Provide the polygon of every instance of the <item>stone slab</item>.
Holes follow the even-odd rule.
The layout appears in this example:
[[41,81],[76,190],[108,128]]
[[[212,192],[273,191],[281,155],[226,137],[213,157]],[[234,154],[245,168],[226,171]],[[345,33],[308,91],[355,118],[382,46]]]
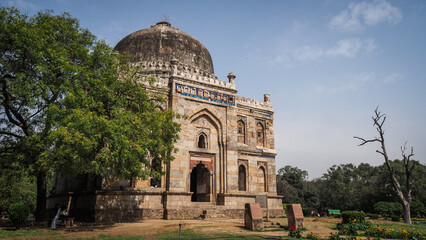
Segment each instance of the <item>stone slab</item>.
[[246,203],[245,206],[245,211],[244,218],[245,228],[252,230],[259,231],[263,230],[264,226],[262,215],[262,212],[259,203]]
[[288,204],[287,207],[288,227],[294,227],[297,229],[303,228],[303,226],[304,218],[302,209],[301,204]]

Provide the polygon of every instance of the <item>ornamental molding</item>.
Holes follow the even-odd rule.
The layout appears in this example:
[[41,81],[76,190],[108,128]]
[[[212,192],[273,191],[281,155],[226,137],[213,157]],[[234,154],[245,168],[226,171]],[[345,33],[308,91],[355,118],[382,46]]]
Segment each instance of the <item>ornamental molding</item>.
[[236,101],[237,105],[245,106],[248,107],[253,108],[270,111],[271,112],[273,112],[272,104],[270,102],[266,102],[253,99],[239,96],[236,96]]
[[235,87],[235,83],[231,82],[227,82],[219,80],[214,74],[201,70],[200,68],[182,64],[176,61],[167,62],[159,61],[143,61],[132,64],[135,66],[140,67],[146,74],[153,75],[166,75],[169,77],[181,78],[203,84],[206,84],[213,87],[219,87],[235,93],[236,91]]

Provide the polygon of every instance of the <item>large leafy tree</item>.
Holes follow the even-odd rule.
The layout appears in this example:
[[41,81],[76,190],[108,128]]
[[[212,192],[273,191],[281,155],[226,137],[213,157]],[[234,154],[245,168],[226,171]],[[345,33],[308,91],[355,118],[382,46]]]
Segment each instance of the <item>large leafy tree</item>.
[[13,8],[0,8],[0,132],[1,160],[12,165],[18,163],[29,168],[37,180],[37,200],[36,215],[37,219],[42,219],[45,211],[47,165],[41,154],[49,147],[46,141],[50,132],[55,127],[51,117],[48,113],[48,109],[62,100],[67,93],[69,88],[79,76],[85,62],[94,43],[94,36],[86,30],[80,28],[77,20],[72,18],[67,14],[53,17],[50,11],[41,12],[31,18]]
[[60,104],[50,109],[59,126],[48,134],[52,144],[52,149],[46,152],[46,158],[51,166],[60,171],[73,174],[92,173],[103,176],[134,179],[138,177],[146,179],[149,175],[158,178],[162,173],[162,169],[157,167],[173,159],[171,153],[175,150],[174,145],[181,126],[172,120],[177,116],[169,109],[161,108],[165,100],[161,89],[151,89],[150,94],[146,91],[146,87],[151,87],[154,79],[142,76],[139,69],[125,63],[126,57],[115,54],[110,56],[111,48],[103,44],[97,44],[90,55],[90,61],[85,67],[89,69],[83,72],[87,75],[74,86]]
[[161,169],[151,169],[150,162],[170,161],[179,126],[173,121],[174,115],[171,111],[160,111],[159,104],[163,99],[153,95],[149,96],[144,89],[146,81],[137,71],[125,63],[124,58],[117,54],[111,54],[111,48],[100,42],[88,31],[80,27],[77,19],[71,18],[68,14],[54,15],[49,11],[40,12],[31,18],[12,8],[0,8],[0,155],[2,170],[19,166],[29,169],[30,174],[36,177],[37,189],[36,219],[41,220],[45,217],[47,174],[49,168],[64,172],[76,174],[90,172],[102,175],[145,177],[149,174],[154,175],[161,175]]
[[308,173],[304,170],[294,167],[288,165],[278,170],[277,179],[277,189],[278,193],[284,197],[282,202],[291,203],[301,203],[305,207],[313,207],[318,208],[319,199],[318,198],[318,194],[316,190],[313,186],[314,185],[307,182]]

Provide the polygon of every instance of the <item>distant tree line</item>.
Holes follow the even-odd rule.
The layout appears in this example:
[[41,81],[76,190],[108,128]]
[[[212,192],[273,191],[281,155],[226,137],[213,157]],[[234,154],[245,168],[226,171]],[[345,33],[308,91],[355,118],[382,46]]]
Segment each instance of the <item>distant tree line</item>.
[[[384,208],[388,205],[378,204],[382,202],[399,204],[399,200],[392,188],[392,185],[386,165],[372,166],[366,163],[362,163],[357,166],[353,164],[345,164],[335,165],[331,167],[319,178],[308,180],[308,173],[296,167],[286,166],[278,170],[277,179],[277,188],[278,194],[283,196],[283,203],[300,203],[305,208],[311,208],[320,213],[325,212],[329,209],[350,210],[361,210],[368,213],[385,213]],[[425,215],[426,193],[426,166],[414,160],[416,167],[413,174],[414,183],[412,192],[413,200],[411,211],[413,217]],[[399,181],[402,182],[405,177],[404,163],[400,160],[395,160],[390,162]],[[399,208],[389,204],[390,208]],[[405,186],[402,186],[402,190],[405,191]],[[397,214],[401,212],[397,211],[393,212]]]

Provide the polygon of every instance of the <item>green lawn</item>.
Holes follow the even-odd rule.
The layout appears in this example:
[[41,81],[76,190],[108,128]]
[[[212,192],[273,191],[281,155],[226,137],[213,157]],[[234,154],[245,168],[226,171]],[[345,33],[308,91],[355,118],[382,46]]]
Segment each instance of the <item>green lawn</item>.
[[1,238],[12,237],[33,236],[51,236],[58,235],[59,233],[53,230],[45,229],[40,229],[20,230],[1,230],[0,228],[0,240]]
[[402,222],[398,222],[384,221],[377,224],[377,222],[375,221],[373,222],[372,220],[373,224],[377,225],[381,228],[385,228],[402,229],[408,230],[413,228],[418,231],[422,231],[426,232],[426,221],[417,221],[410,225]]

